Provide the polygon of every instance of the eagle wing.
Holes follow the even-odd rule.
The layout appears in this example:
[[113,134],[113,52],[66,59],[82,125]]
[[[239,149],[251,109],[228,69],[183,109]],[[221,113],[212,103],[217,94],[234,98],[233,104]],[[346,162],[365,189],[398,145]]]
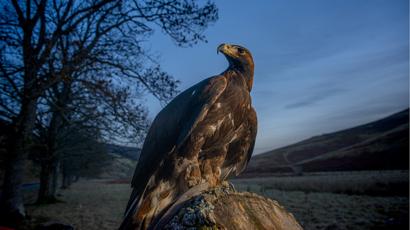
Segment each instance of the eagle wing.
[[227,85],[227,81],[224,76],[219,75],[204,80],[188,89],[180,94],[169,103],[157,116],[154,120],[146,137],[141,153],[140,158],[133,177],[131,184],[134,189],[129,200],[126,211],[126,216],[130,211],[135,209],[151,177],[166,155],[182,145],[199,122],[204,119],[210,108],[224,91]]
[[255,143],[257,131],[257,118],[255,110],[251,106],[250,108],[243,117],[241,125],[235,130],[231,130],[234,134],[227,133],[228,136],[234,136],[240,138],[235,138],[233,142],[230,142],[228,150],[226,154],[222,168],[221,177],[223,181],[233,175],[237,176],[246,169],[246,167],[252,155]]
[[256,139],[257,131],[257,116],[255,111],[252,107],[249,114],[247,122],[248,124],[248,134],[245,138],[245,142],[249,143],[250,144],[245,147],[247,147],[246,156],[246,160],[242,162],[238,163],[238,164],[235,171],[236,176],[237,176],[246,169],[246,167],[252,155],[254,148]]

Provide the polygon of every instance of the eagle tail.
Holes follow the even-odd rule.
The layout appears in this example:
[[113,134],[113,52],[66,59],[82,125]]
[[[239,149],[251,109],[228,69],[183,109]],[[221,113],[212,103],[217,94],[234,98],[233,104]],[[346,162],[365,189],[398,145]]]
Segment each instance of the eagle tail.
[[124,217],[123,221],[119,229],[120,230],[132,229],[135,228],[135,224],[133,218],[133,216],[141,202],[141,198],[143,198],[144,197],[145,189],[140,189],[134,188],[131,194],[125,210]]
[[240,174],[246,169],[248,162],[249,161],[245,160],[241,162],[236,165],[235,170],[235,176],[238,176]]
[[125,211],[124,219],[119,229],[121,230],[136,229],[150,229],[149,225],[150,226],[154,226],[156,222],[173,202],[175,199],[175,195],[173,191],[174,186],[166,186],[160,182],[156,187],[152,188],[146,188],[140,191],[134,189],[131,195],[130,200],[128,203],[126,213]]

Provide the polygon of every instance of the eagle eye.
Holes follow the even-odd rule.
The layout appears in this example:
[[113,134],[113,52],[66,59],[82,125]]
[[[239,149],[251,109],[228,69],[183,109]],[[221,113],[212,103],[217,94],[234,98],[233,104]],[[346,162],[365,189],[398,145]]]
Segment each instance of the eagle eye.
[[243,53],[244,55],[246,51],[242,48],[238,47],[237,49],[238,53],[242,55]]

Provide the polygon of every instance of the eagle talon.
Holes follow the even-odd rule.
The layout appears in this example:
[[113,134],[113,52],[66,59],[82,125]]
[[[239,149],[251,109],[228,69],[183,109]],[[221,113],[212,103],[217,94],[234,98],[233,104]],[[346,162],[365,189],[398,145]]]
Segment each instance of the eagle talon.
[[237,190],[235,188],[234,184],[230,182],[228,182],[228,184],[231,190],[233,190],[235,193]]
[[232,183],[228,181],[223,181],[222,184],[223,187],[226,187],[231,190],[235,192],[237,191]]

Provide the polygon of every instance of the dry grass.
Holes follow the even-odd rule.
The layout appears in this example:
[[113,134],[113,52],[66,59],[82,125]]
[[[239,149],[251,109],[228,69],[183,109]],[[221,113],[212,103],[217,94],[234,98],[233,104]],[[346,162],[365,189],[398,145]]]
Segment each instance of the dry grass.
[[[408,171],[390,171],[386,172],[361,172],[327,173],[317,173],[302,177],[254,178],[232,180],[237,190],[244,191],[254,192],[278,201],[282,205],[293,214],[306,230],[315,229],[392,229],[408,229],[409,217],[408,176]],[[398,189],[391,184],[405,184],[404,191],[389,191],[389,189]],[[340,193],[354,193],[363,195],[354,195],[342,194]],[[387,196],[390,194],[402,194],[402,196]],[[384,196],[377,196],[377,192],[383,195]],[[371,196],[362,194],[371,194]]]
[[387,196],[407,196],[409,193],[409,170],[393,170],[389,171],[367,171],[345,172],[308,173],[302,176],[290,176],[268,177],[249,178],[237,179],[232,180],[235,184],[247,186],[257,186],[257,188],[251,188],[251,190],[269,190],[274,189],[286,191],[320,192],[338,193],[347,194],[364,195]]
[[408,229],[409,201],[408,197],[382,197],[350,195],[326,193],[308,193],[293,191],[265,190],[264,192],[254,191],[255,192],[272,199],[276,200],[296,217],[305,230],[322,229],[343,229],[347,230],[380,229],[391,229],[393,230]]
[[103,230],[106,229],[117,229],[122,219],[122,216],[131,191],[128,184],[117,184],[107,183],[101,180],[84,180],[77,183],[73,184],[71,188],[67,190],[61,191],[62,196],[58,197],[64,202],[54,204],[35,206],[28,206],[28,211],[34,220],[39,219],[47,219],[73,225],[77,229],[90,229],[88,230],[97,229]]
[[[366,189],[359,190],[360,186],[367,188],[378,185],[378,183],[386,184],[386,180],[408,180],[408,176],[403,175],[407,172],[383,172],[376,174],[361,172],[360,173],[322,174],[312,174],[303,178],[282,177],[278,178],[261,178],[232,180],[238,190],[255,192],[278,201],[283,206],[293,214],[306,230],[317,229],[408,229],[409,201],[409,196],[376,196],[339,194],[326,192],[312,192],[312,187],[316,186],[320,189],[329,189],[335,186],[335,191],[370,191]],[[130,193],[129,184],[112,183],[102,180],[82,180],[72,185],[71,189],[61,192],[62,196],[58,197],[65,203],[36,206],[28,206],[29,214],[33,217],[33,221],[47,219],[74,225],[78,229],[103,229],[117,229],[121,221],[123,212]],[[288,191],[278,190],[275,186],[298,189],[300,191]],[[376,178],[377,183],[372,182],[371,178]],[[343,183],[345,188],[340,188]]]

